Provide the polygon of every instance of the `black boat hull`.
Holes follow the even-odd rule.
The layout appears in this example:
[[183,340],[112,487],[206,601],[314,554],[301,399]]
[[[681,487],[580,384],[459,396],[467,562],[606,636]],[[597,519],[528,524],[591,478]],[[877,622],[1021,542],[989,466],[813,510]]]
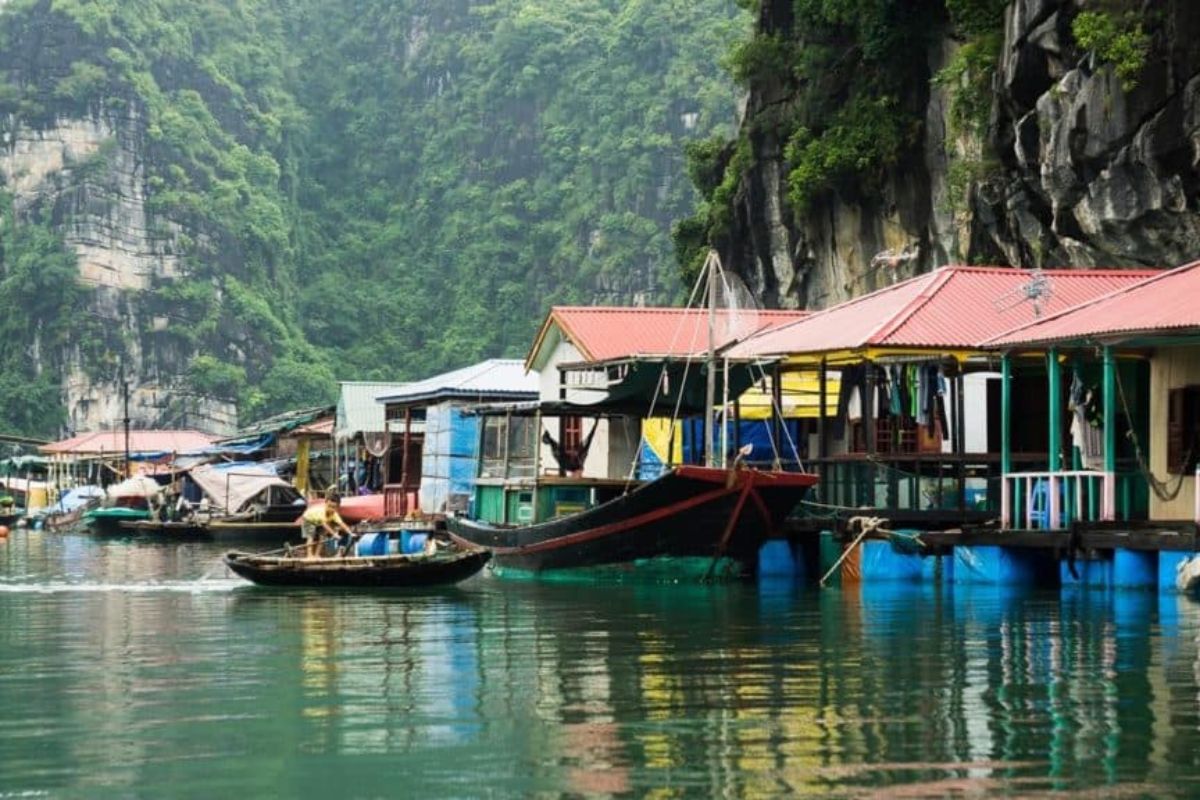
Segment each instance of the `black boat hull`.
[[460,518],[448,518],[446,527],[456,544],[492,549],[496,566],[533,571],[600,566],[658,557],[731,557],[750,568],[763,541],[771,535],[817,480],[816,476],[799,473],[771,473],[754,470],[731,471],[698,467],[681,467],[618,498],[582,512],[528,526],[502,527]]
[[259,585],[285,587],[371,588],[414,588],[456,584],[478,573],[488,562],[491,554],[485,550],[473,550],[430,556],[395,556],[305,559],[301,558],[270,558],[235,552],[227,553],[223,562],[236,574]]

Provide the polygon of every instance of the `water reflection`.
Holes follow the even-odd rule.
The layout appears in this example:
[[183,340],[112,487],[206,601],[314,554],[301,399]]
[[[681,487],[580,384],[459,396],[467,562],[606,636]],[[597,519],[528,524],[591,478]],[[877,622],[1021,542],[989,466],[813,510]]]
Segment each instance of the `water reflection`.
[[0,758],[5,790],[128,794],[168,785],[185,794],[494,795],[869,796],[883,788],[924,796],[1103,791],[1105,795],[1193,795],[1200,764],[1200,605],[1178,598],[1131,592],[1042,593],[894,584],[825,592],[784,584],[709,587],[541,585],[482,578],[454,590],[411,595],[263,591],[222,576],[201,581],[218,550],[200,543],[174,547],[45,536],[13,537],[0,553],[0,709]]

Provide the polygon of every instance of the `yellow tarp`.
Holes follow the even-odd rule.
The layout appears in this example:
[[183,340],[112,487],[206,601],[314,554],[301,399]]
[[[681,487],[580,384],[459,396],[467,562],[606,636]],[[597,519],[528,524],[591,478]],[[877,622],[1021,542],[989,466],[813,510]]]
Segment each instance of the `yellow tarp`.
[[[642,436],[643,444],[664,464],[669,463],[678,464],[683,462],[683,445],[679,422],[672,423],[669,418],[652,418],[643,421],[642,430]],[[667,453],[671,440],[672,430],[674,430],[674,445],[671,457],[667,459]]]
[[785,364],[795,366],[816,366],[824,359],[831,369],[839,365],[857,364],[868,360],[872,361],[885,362],[890,359],[918,359],[953,358],[961,362],[979,358],[998,358],[1000,354],[984,351],[962,350],[934,350],[923,348],[870,348],[797,354],[786,357]]
[[[807,372],[799,373],[783,373],[782,378],[782,417],[790,419],[818,417],[820,389],[817,373]],[[771,391],[768,377],[766,392],[761,383],[757,384],[740,397],[740,417],[746,420],[758,420],[771,418]],[[832,416],[836,414],[838,396],[840,388],[840,378],[834,373],[828,375],[826,383],[826,416]]]

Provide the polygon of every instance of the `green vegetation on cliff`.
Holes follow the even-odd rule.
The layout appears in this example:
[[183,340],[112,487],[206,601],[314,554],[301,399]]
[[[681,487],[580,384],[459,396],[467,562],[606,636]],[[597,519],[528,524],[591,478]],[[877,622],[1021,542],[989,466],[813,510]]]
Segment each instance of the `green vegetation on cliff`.
[[[716,138],[688,150],[689,171],[703,199],[697,214],[675,225],[676,254],[685,273],[695,269],[707,248],[725,243],[744,175],[758,162],[761,134],[769,130],[771,140],[781,142],[786,173],[786,197],[796,217],[808,213],[815,201],[832,191],[859,197],[875,192],[887,169],[911,153],[919,142],[926,91],[931,80],[950,88],[951,118],[962,132],[974,131],[985,122],[991,101],[990,82],[998,58],[1005,0],[943,0],[931,3],[912,0],[760,0],[770,5],[772,29],[759,29],[732,48],[728,60],[731,75],[760,99],[761,107],[753,107],[733,141]],[[949,66],[937,75],[929,75],[927,52],[936,38],[947,34],[961,43]]]
[[[151,236],[182,259],[185,279],[158,278],[125,300],[140,329],[107,338],[83,367],[103,371],[135,352],[194,391],[237,399],[242,420],[331,398],[334,378],[412,378],[486,356],[521,353],[549,303],[672,298],[679,289],[670,261],[670,222],[691,212],[695,199],[681,157],[685,142],[732,129],[736,90],[718,63],[749,22],[730,0],[239,0],[11,0],[0,13],[0,141],[12,142],[20,131],[50,131],[64,119],[104,119],[122,141],[85,170],[76,164],[64,182],[89,184],[88,197],[118,194],[115,160],[123,147],[138,154]],[[40,323],[91,304],[91,291],[70,281],[65,231],[96,210],[71,205],[69,194],[46,190],[26,199],[6,227],[0,281],[16,276],[18,248],[56,283],[72,287],[60,306],[36,312],[0,295],[12,348],[29,348]],[[45,410],[78,341],[42,337],[38,375],[50,394],[30,393],[29,405]],[[0,425],[47,433],[55,416],[31,418],[18,390],[10,397],[0,385]]]

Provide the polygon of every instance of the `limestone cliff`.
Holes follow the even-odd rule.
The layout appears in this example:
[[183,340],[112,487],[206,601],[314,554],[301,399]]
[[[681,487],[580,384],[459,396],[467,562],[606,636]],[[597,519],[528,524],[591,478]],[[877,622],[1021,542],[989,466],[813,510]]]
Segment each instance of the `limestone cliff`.
[[735,126],[736,92],[719,59],[751,22],[733,0],[694,0],[666,5],[640,0],[205,0],[0,0],[0,430],[53,433],[119,424],[120,384],[132,383],[135,424],[222,429],[244,420],[331,401],[338,379],[413,379],[491,356],[522,354],[549,304],[662,301],[681,291],[671,260],[670,225],[696,203],[680,157],[684,142]]
[[123,417],[122,381],[130,383],[130,414],[136,427],[192,428],[223,434],[237,428],[236,410],[231,399],[205,396],[195,391],[186,381],[186,366],[193,353],[170,346],[166,331],[172,323],[169,315],[144,302],[144,292],[157,282],[177,280],[182,274],[177,242],[180,226],[147,214],[142,119],[133,109],[78,117],[59,116],[37,127],[22,124],[15,115],[9,116],[0,139],[0,177],[17,220],[43,220],[60,232],[65,245],[77,258],[79,283],[91,290],[86,311],[100,325],[77,328],[103,332],[107,341],[103,351],[109,363],[98,364],[85,354],[84,342],[75,342],[57,351],[36,354],[43,367],[61,372],[67,430],[95,430],[118,425]]
[[[945,263],[987,263],[1026,266],[1172,266],[1200,257],[1200,5],[1189,0],[1133,3],[1068,0],[1011,0],[999,10],[995,55],[963,67],[963,48],[974,45],[948,13],[972,1],[952,3],[885,3],[904,15],[924,14],[929,35],[909,40],[895,113],[912,121],[914,132],[897,159],[828,186],[799,212],[789,204],[789,126],[763,121],[795,118],[813,98],[813,78],[796,78],[800,71],[752,78],[741,134],[753,144],[753,158],[737,178],[729,227],[710,237],[770,305],[820,307]],[[1104,56],[1077,43],[1072,24],[1080,14],[1096,8],[1144,31],[1149,46],[1143,59],[1123,78]],[[792,0],[762,0],[757,34],[809,46],[807,31],[798,29]],[[973,82],[983,89],[978,125],[963,125],[960,94]]]

